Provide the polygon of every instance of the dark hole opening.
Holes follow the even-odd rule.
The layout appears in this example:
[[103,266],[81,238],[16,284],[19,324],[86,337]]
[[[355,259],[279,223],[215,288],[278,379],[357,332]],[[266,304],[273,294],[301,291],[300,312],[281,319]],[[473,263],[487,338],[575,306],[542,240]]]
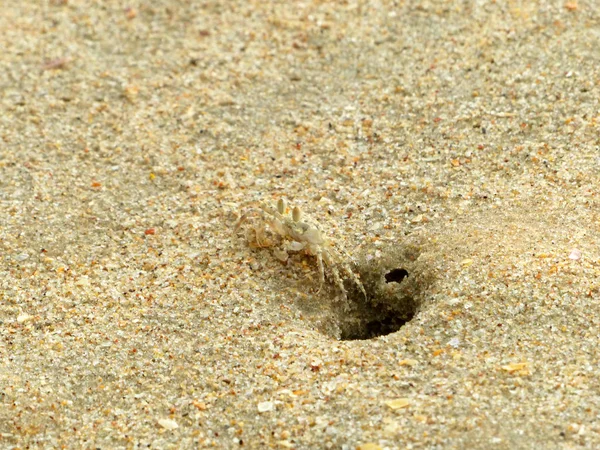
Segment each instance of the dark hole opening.
[[385,273],[385,277],[386,283],[390,283],[394,282],[399,283],[406,277],[408,277],[408,271],[402,268],[398,268],[392,270],[386,274]]
[[349,308],[340,313],[339,327],[341,340],[365,340],[387,335],[395,332],[415,317],[418,307],[418,301],[414,298],[420,288],[413,283],[418,279],[412,278],[410,284],[408,281],[409,271],[403,268],[390,269],[372,264],[358,267],[358,271],[366,292],[366,299],[363,293],[352,284],[347,285]]
[[343,279],[345,296],[340,293],[339,285],[334,293],[335,285],[330,288],[335,297],[325,310],[315,301],[317,325],[324,333],[341,340],[367,340],[389,335],[397,332],[417,316],[422,306],[427,299],[435,278],[436,271],[430,255],[422,253],[421,247],[405,242],[382,249],[381,254],[373,254],[372,249],[364,249],[347,269],[357,276],[348,276]]
[[340,339],[343,340],[365,340],[375,338],[375,337],[388,335],[397,331],[414,317],[414,313],[404,317],[398,317],[396,311],[391,311],[386,315],[375,320],[374,320],[351,327],[343,327]]

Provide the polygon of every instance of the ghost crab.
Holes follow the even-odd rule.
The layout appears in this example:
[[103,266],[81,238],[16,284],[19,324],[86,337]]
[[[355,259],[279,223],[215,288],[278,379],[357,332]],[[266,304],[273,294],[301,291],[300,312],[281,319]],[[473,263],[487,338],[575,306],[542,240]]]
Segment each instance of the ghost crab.
[[280,197],[275,208],[261,202],[257,208],[251,208],[244,213],[235,225],[236,232],[249,217],[255,213],[261,218],[262,224],[254,228],[257,247],[270,247],[274,245],[265,238],[265,225],[283,240],[283,247],[274,250],[274,255],[281,261],[287,261],[288,251],[297,252],[304,250],[308,254],[316,257],[319,273],[319,292],[325,280],[325,266],[327,266],[335,284],[341,293],[344,300],[348,297],[340,271],[349,279],[353,281],[365,297],[367,297],[363,284],[347,263],[348,257],[337,250],[332,242],[328,239],[317,223],[304,215],[298,205],[292,208],[291,216],[289,215],[286,201]]

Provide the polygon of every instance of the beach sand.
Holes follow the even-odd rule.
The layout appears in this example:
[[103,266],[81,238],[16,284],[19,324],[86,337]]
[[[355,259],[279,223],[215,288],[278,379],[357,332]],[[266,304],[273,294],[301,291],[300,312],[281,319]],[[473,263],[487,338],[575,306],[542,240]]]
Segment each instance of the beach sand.
[[[406,448],[539,449],[600,447],[600,219],[600,4],[595,1],[537,2],[388,2],[257,2],[29,0],[5,3],[0,14],[0,447],[5,448],[161,448],[402,449]],[[318,223],[329,243],[319,248],[332,259],[321,287],[316,255],[293,251],[284,263],[273,232],[256,242],[265,220],[250,210],[261,202],[273,206],[281,197]],[[358,275],[369,291],[366,301],[345,266]],[[335,269],[345,278],[346,299],[332,276]],[[247,210],[251,216],[235,231],[235,224]],[[385,282],[390,273],[403,273],[398,282]]]

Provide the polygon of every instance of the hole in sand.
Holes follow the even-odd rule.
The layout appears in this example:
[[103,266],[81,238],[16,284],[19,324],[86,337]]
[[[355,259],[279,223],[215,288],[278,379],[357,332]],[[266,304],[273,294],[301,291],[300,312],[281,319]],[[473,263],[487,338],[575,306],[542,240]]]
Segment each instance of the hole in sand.
[[416,248],[407,246],[401,249],[391,249],[383,256],[375,258],[366,254],[359,257],[359,262],[354,270],[359,273],[367,295],[365,299],[363,293],[349,280],[345,280],[348,297],[346,302],[334,303],[330,312],[333,316],[327,334],[332,334],[342,340],[366,340],[394,333],[415,317],[433,277],[430,269],[431,265],[426,263]]
[[341,340],[364,340],[387,335],[397,331],[414,317],[415,315],[403,317],[405,318],[396,317],[395,313],[391,312],[387,314],[377,314],[377,318],[371,321],[354,324],[357,326],[346,326],[342,329]]
[[387,284],[388,283],[394,282],[398,283],[402,282],[403,279],[408,276],[408,274],[407,270],[401,268],[397,268],[392,270],[385,274],[385,279]]

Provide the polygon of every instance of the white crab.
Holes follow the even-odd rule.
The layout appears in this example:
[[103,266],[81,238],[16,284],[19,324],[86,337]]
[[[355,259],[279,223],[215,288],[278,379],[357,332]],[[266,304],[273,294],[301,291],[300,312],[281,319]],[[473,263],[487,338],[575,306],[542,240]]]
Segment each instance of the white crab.
[[[291,217],[287,213],[288,208],[283,198],[278,200],[276,209],[264,203],[260,203],[257,208],[251,208],[243,214],[236,224],[235,228],[236,232],[251,214],[258,214],[261,218],[263,223],[267,225],[271,230],[282,238],[283,242],[282,248],[274,250],[275,256],[282,261],[286,261],[288,257],[288,251],[299,251],[303,250],[308,254],[316,257],[319,271],[320,290],[325,279],[325,265],[327,266],[336,285],[341,292],[343,299],[347,298],[347,292],[340,274],[340,269],[349,279],[353,280],[366,298],[366,292],[361,281],[352,271],[340,252],[336,250],[332,243],[328,240],[316,222],[304,217],[299,207],[293,207]],[[273,245],[265,239],[265,226],[254,227],[257,247],[269,247]]]

